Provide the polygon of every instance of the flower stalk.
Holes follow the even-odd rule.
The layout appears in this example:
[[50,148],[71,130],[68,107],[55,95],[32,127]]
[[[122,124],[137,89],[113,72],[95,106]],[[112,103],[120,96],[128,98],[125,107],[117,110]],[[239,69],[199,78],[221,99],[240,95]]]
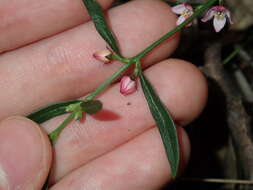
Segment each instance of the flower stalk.
[[119,55],[115,54],[112,55],[112,59],[113,58],[126,64],[121,67],[120,69],[104,82],[93,92],[88,96],[84,99],[87,100],[92,100],[99,94],[108,86],[115,80],[132,65],[136,63],[139,63],[141,59],[155,48],[178,32],[200,15],[206,10],[210,7],[216,2],[219,0],[209,0],[209,1],[198,8],[197,9],[192,16],[187,19],[181,24],[163,36],[158,40],[156,41],[141,52],[135,56],[131,58],[125,58]]
[[55,143],[57,140],[62,130],[75,118],[76,113],[74,112],[73,112],[60,124],[61,125],[54,130],[54,131],[49,134],[49,138],[50,138],[52,144],[56,144]]
[[142,57],[143,57],[153,50],[155,48],[179,31],[185,27],[185,26],[189,24],[196,18],[200,15],[206,10],[214,4],[218,0],[209,0],[208,2],[198,7],[191,17],[190,17],[183,22],[183,23],[179,25],[156,41],[144,50],[134,57],[131,59],[135,59],[137,63]]

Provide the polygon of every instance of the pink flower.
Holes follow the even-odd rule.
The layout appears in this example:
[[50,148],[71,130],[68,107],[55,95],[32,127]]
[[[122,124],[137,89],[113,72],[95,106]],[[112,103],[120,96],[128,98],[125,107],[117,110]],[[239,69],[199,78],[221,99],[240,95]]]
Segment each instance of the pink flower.
[[[172,12],[176,13],[176,14],[180,15],[176,23],[178,25],[182,24],[185,20],[192,16],[193,12],[193,10],[192,6],[186,3],[182,3],[182,4],[177,5],[173,7],[172,8]],[[193,24],[191,23],[190,23],[186,26],[190,26]]]
[[104,62],[105,63],[109,63],[111,60],[107,57],[113,54],[112,53],[110,50],[106,49],[98,52],[95,52],[93,55],[93,57],[100,61]]
[[136,81],[132,80],[129,76],[125,76],[123,77],[122,78],[120,84],[120,93],[124,95],[128,95],[136,91],[137,88]]
[[229,20],[230,24],[234,24],[233,23],[231,19],[231,14],[229,10],[224,7],[220,5],[219,6],[215,6],[208,10],[204,17],[204,18],[200,19],[203,21],[201,22],[206,22],[210,20],[214,17],[213,21],[213,25],[216,32],[217,32],[221,31],[224,27],[226,23],[227,19]]

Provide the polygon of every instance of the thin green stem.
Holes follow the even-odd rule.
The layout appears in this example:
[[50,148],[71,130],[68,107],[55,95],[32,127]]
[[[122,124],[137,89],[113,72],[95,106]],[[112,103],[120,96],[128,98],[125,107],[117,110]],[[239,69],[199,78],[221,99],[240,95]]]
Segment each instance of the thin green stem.
[[223,5],[223,0],[219,0],[219,5]]
[[132,61],[128,58],[123,57],[115,53],[113,53],[111,57],[112,60],[116,60],[126,64]]
[[231,61],[241,50],[242,49],[238,47],[236,48],[235,48],[233,52],[222,61],[222,65],[224,65]]
[[[175,6],[182,3],[183,2],[177,2],[179,1],[175,2],[166,0],[162,0],[171,6]],[[196,7],[202,5],[202,3],[197,3],[193,2],[188,4],[192,5],[190,6]]]
[[55,143],[59,136],[62,130],[75,118],[76,113],[74,112],[72,112],[55,130],[49,134],[49,138],[50,138],[52,144],[56,144]]
[[198,8],[192,16],[185,21],[185,22],[178,26],[174,29],[163,36],[158,40],[152,44],[144,50],[137,55],[131,58],[124,58],[120,56],[116,55],[116,57],[114,54],[114,58],[116,58],[116,60],[119,60],[125,63],[125,65],[120,68],[120,70],[115,73],[109,78],[105,81],[93,92],[88,96],[87,96],[85,100],[91,100],[93,99],[100,93],[109,85],[116,79],[124,72],[134,63],[139,62],[142,57],[143,57],[151,51],[156,47],[182,29],[194,19],[201,14],[208,8],[212,5],[219,0],[209,0],[209,1]]
[[139,60],[150,52],[155,48],[161,44],[163,42],[185,27],[185,26],[191,22],[197,17],[201,14],[207,9],[214,4],[214,3],[219,0],[209,0],[209,1],[201,6],[199,6],[196,10],[193,15],[186,20],[180,25],[179,25],[175,28],[163,36],[158,40],[156,41],[144,50],[138,54],[134,57],[131,59],[135,59],[137,61]]
[[99,94],[116,79],[131,66],[134,62],[130,62],[122,66],[119,70],[120,71],[115,72],[112,76],[105,81],[93,92],[88,96],[84,99],[87,100],[92,100]]

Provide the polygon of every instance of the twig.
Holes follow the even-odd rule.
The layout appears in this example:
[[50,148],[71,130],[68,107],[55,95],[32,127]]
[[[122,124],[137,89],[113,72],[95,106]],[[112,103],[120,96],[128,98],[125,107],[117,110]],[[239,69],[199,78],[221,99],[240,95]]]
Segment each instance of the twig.
[[215,183],[230,184],[236,184],[249,185],[253,185],[253,181],[249,180],[245,180],[231,179],[226,179],[210,178],[182,178],[178,180],[182,181],[199,182],[211,183]]
[[239,45],[236,45],[235,47],[240,49],[240,51],[238,53],[240,57],[243,61],[248,63],[252,68],[253,66],[253,59],[252,58],[247,51],[243,50],[245,49]]
[[238,68],[234,73],[234,76],[242,93],[244,97],[247,102],[253,103],[253,91],[250,85],[242,71]]
[[226,97],[227,113],[227,120],[233,144],[237,162],[237,166],[239,177],[243,179],[253,180],[253,147],[252,138],[250,134],[250,120],[242,104],[242,101],[237,89],[224,69],[221,63],[220,54],[221,44],[216,43],[207,49],[205,56],[206,62],[204,69],[203,69],[208,76],[216,81],[222,89]]

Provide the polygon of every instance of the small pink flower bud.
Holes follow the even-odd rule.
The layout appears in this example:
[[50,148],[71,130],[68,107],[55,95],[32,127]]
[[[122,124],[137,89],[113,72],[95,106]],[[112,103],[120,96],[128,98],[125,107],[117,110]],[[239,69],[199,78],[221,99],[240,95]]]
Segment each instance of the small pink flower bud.
[[104,62],[105,63],[109,63],[111,60],[106,57],[112,55],[112,52],[110,50],[106,49],[98,52],[95,52],[93,55],[93,57],[100,61]]
[[123,77],[122,78],[120,84],[120,93],[124,95],[128,95],[136,91],[137,88],[136,81],[132,80],[129,76],[125,76]]

